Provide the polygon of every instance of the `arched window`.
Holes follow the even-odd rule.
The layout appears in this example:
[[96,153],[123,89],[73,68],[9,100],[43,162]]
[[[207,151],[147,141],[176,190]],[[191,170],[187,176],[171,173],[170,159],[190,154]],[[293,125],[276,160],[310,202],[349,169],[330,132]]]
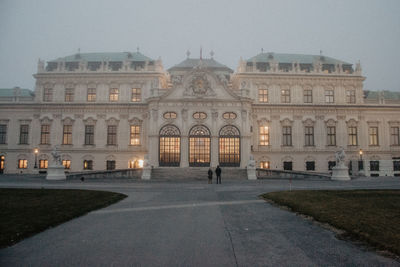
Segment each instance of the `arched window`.
[[229,125],[221,128],[219,135],[219,164],[222,166],[232,166],[236,167],[240,166],[240,132],[235,126]]
[[159,139],[159,166],[180,166],[180,131],[176,126],[172,125],[166,125],[160,130]]
[[210,166],[210,132],[208,128],[201,125],[199,125],[192,128],[189,133],[189,166]]

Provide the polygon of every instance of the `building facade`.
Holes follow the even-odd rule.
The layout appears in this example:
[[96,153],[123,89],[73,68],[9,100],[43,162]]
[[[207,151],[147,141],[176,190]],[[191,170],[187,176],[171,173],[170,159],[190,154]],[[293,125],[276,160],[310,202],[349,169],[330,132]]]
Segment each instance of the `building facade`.
[[254,156],[258,168],[263,168],[320,172],[329,172],[335,161],[334,152],[344,147],[348,161],[363,161],[368,174],[373,174],[377,167],[379,175],[392,175],[400,173],[400,117],[400,94],[391,92],[363,92],[363,78],[360,64],[353,65],[343,61],[324,56],[291,54],[261,53],[247,60],[240,60],[236,72],[212,58],[189,58],[167,70],[163,68],[161,60],[155,60],[138,53],[80,53],[46,62],[39,61],[34,93],[28,90],[17,88],[0,90],[0,143],[1,173],[29,173],[46,170],[51,158],[51,151],[57,146],[66,169],[71,172],[97,170],[139,168],[146,157],[152,167],[214,167],[218,165],[226,167],[246,168],[250,157]]

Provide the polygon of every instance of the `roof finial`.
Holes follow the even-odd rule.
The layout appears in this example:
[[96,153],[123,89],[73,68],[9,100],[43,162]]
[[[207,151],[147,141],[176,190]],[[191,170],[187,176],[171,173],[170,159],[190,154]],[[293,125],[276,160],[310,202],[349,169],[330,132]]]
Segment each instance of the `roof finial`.
[[137,46],[137,51],[139,54],[139,46]]
[[202,60],[202,45],[200,48],[200,60]]
[[324,51],[320,50],[320,54],[322,57],[322,52]]
[[80,54],[80,48],[78,48],[78,54]]
[[214,53],[214,51],[212,49],[210,53],[211,59],[213,59]]
[[190,55],[191,54],[189,50],[187,50],[186,54],[188,59]]
[[261,49],[261,53],[264,53],[264,49],[262,47]]

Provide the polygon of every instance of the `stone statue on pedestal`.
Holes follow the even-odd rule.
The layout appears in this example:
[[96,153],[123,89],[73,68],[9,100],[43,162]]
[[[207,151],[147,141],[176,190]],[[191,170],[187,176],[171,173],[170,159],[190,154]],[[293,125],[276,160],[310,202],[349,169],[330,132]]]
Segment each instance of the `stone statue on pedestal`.
[[254,158],[254,157],[251,153],[248,163],[247,168],[247,172],[248,180],[257,180],[256,171],[256,164]]
[[334,180],[350,180],[350,177],[348,172],[348,168],[345,164],[345,157],[346,157],[344,149],[341,146],[340,150],[335,153],[336,162],[336,166],[332,168],[332,174],[331,179]]
[[53,160],[48,168],[47,173],[46,179],[49,180],[66,180],[66,177],[64,167],[62,164],[61,156],[57,149],[59,148],[56,145],[51,153]]

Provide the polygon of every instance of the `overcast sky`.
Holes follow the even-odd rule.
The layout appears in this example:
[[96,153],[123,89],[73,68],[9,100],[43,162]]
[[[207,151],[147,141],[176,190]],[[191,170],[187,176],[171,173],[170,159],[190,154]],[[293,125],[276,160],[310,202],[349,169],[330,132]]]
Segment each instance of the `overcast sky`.
[[191,51],[191,57],[199,57],[200,46],[204,47],[202,53],[208,57],[211,50],[215,52],[215,59],[235,70],[240,57],[246,59],[260,53],[262,47],[266,52],[316,54],[322,50],[324,55],[355,64],[360,59],[366,80],[364,86],[365,90],[387,90],[400,91],[400,0],[325,1],[317,0],[302,1],[232,0],[144,0],[138,1],[108,0],[62,0],[0,0],[0,88],[10,88],[17,86],[34,89],[35,80],[32,76],[37,70],[37,60],[40,58],[46,61],[73,54],[80,48],[81,53],[88,52],[112,52],[135,51],[138,46],[143,54],[155,59],[161,56],[165,68],[169,68],[185,59],[187,50]]

